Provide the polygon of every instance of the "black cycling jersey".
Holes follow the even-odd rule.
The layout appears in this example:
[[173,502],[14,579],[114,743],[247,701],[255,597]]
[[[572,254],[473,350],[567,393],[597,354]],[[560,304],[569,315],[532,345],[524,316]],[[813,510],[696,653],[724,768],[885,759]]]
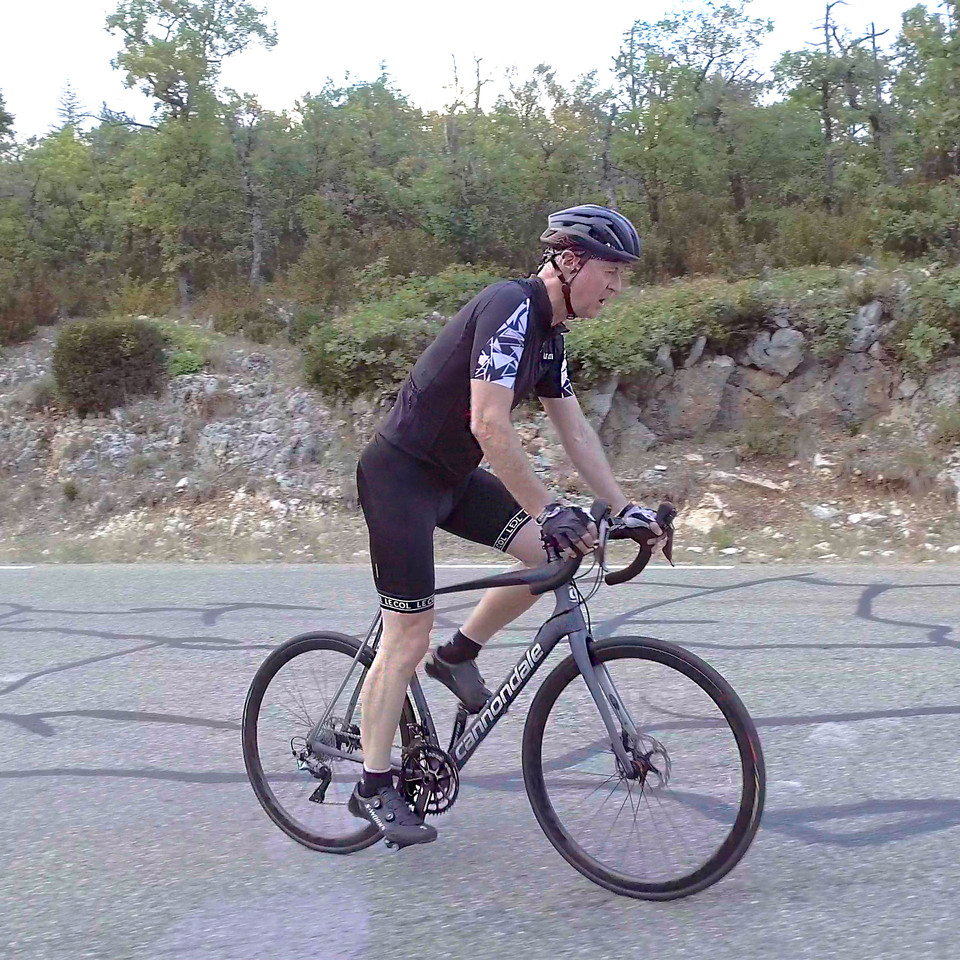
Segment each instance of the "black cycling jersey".
[[514,390],[513,407],[531,396],[550,398],[573,396],[566,366],[563,325],[552,326],[552,307],[543,282],[536,277],[492,284],[476,296],[447,323],[434,342],[424,351],[400,391],[396,403],[377,433],[416,459],[430,465],[453,484],[465,480],[482,461],[482,451],[470,428],[470,380],[477,379],[501,384]]

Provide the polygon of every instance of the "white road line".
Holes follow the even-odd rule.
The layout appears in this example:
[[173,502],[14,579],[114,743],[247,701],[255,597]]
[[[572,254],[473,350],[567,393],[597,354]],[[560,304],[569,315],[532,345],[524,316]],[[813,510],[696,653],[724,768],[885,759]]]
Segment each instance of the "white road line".
[[[673,569],[682,570],[728,570],[735,569],[734,565],[716,565],[678,564],[673,567],[667,564],[650,564],[646,570],[668,571]],[[460,564],[445,563],[436,565],[436,569],[509,569],[511,565],[507,564]],[[626,567],[609,567],[610,572],[615,572]]]
[[31,565],[0,565],[0,570],[31,570],[35,567]]

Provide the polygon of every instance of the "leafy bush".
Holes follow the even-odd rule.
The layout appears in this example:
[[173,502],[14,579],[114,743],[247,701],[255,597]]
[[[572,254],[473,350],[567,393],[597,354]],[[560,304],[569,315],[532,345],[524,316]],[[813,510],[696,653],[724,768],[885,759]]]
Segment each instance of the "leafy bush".
[[265,344],[279,335],[285,328],[284,322],[264,305],[253,304],[241,308],[227,311],[216,316],[213,322],[213,329],[218,333],[232,335],[241,335],[258,344]]
[[172,378],[201,372],[205,366],[205,359],[191,350],[176,350],[168,352],[165,365],[168,376]]
[[169,282],[158,279],[147,281],[141,281],[134,279],[127,274],[114,281],[107,297],[108,310],[111,314],[121,316],[125,315],[164,314],[169,311],[173,303],[173,292]]
[[355,313],[328,321],[315,328],[304,345],[306,379],[326,395],[341,398],[354,397],[365,394],[383,394],[395,392],[420,354],[441,329],[441,322],[432,318],[404,318],[386,317],[374,308],[363,308]]
[[168,376],[173,377],[201,372],[208,364],[214,340],[198,326],[165,318],[152,320],[160,331],[167,349],[165,364]]
[[82,416],[93,411],[105,411],[124,404],[132,397],[149,394],[159,394],[165,382],[164,343],[160,330],[150,322],[129,318],[110,318],[74,323],[61,332],[54,349],[53,369],[59,396]]
[[949,445],[960,443],[960,407],[956,406],[937,410],[933,418],[934,424],[931,438],[934,442]]
[[883,198],[883,208],[873,239],[884,249],[912,260],[941,250],[955,255],[960,249],[960,177],[937,185],[919,184],[887,190]]
[[3,269],[10,264],[0,264],[0,346],[22,342],[32,337],[38,326],[55,322],[59,312],[58,302],[42,279],[18,283],[14,271]]
[[420,354],[441,329],[443,321],[432,314],[451,315],[480,290],[499,279],[492,273],[469,266],[455,265],[432,277],[390,278],[391,295],[367,302],[343,316],[323,319],[316,313],[304,311],[295,323],[299,329],[303,316],[309,316],[312,328],[304,346],[307,379],[325,394],[341,397],[352,397],[367,393],[387,394],[395,392]]
[[940,327],[932,325],[924,321],[920,321],[910,326],[909,331],[897,344],[901,356],[908,364],[922,371],[935,359],[942,355],[943,349],[952,344],[953,339],[949,332]]

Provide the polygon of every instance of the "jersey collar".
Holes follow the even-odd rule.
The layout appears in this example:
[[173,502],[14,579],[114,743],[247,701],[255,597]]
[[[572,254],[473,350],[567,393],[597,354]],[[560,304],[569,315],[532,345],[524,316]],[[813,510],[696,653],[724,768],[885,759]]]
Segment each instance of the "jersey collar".
[[563,322],[552,327],[553,309],[544,282],[540,277],[535,276],[530,279],[532,287],[532,303],[539,333],[545,339],[555,333],[568,333],[568,328]]

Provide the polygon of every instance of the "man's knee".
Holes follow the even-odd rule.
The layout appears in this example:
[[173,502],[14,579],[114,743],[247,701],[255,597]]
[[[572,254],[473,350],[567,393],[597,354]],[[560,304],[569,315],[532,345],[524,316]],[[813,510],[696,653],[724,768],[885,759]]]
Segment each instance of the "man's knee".
[[534,521],[530,520],[520,529],[508,548],[508,553],[529,568],[538,566],[546,562],[546,557],[541,540],[539,527]]
[[400,668],[412,674],[429,649],[430,635],[435,615],[431,610],[420,613],[409,614],[384,611],[384,629],[381,648],[385,655]]

